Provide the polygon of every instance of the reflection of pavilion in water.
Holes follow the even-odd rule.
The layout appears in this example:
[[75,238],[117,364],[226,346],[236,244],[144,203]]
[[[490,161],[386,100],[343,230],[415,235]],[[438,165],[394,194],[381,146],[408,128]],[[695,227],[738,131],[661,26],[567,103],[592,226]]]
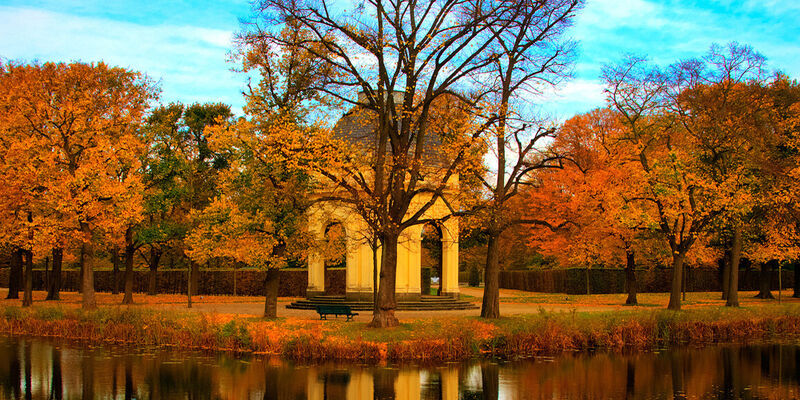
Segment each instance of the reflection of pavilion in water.
[[0,338],[0,399],[32,398],[37,399],[108,398],[163,399],[270,399],[274,400],[385,399],[407,400],[601,398],[651,399],[656,398],[750,398],[777,399],[800,398],[800,345],[724,346],[623,355],[608,353],[565,355],[545,361],[499,364],[489,362],[454,364],[432,368],[351,366],[334,365],[298,366],[278,360],[250,359],[244,360],[224,354],[212,355],[168,352],[163,350],[131,352],[127,350],[57,346],[42,340]]
[[338,399],[381,399],[416,400],[432,398],[446,400],[459,400],[459,369],[451,367],[432,370],[406,369],[364,369],[330,370],[323,368],[312,367],[308,369],[306,399],[311,400]]

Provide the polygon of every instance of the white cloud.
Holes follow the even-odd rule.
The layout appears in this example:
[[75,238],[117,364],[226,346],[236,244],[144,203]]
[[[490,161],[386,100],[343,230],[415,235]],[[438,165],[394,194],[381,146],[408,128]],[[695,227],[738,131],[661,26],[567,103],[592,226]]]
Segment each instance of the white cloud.
[[193,26],[156,25],[148,26],[100,18],[92,18],[25,8],[0,7],[0,43],[0,57],[11,59],[50,61],[100,61],[144,72],[162,83],[164,101],[220,101],[237,106],[242,102],[239,93],[243,79],[230,71],[226,59],[233,35],[230,31]]
[[604,84],[598,79],[593,80],[589,79],[575,79],[564,83],[556,87],[549,87],[539,95],[526,99],[530,103],[535,105],[535,112],[556,121],[562,121],[578,113],[586,112],[595,108],[604,106],[606,98],[604,91]]

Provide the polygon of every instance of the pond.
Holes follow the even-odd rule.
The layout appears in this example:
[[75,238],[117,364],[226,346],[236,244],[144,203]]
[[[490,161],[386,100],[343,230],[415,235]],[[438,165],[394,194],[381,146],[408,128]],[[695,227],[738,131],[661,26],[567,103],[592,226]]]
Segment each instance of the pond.
[[630,399],[717,398],[788,399],[800,397],[800,346],[793,344],[771,344],[740,346],[726,345],[631,354],[598,353],[567,354],[517,362],[500,363],[477,361],[439,366],[378,366],[333,364],[299,365],[272,358],[215,353],[181,352],[165,349],[135,349],[113,346],[88,346],[69,342],[39,339],[0,337],[0,399],[52,399],[97,398],[108,399],[400,399]]

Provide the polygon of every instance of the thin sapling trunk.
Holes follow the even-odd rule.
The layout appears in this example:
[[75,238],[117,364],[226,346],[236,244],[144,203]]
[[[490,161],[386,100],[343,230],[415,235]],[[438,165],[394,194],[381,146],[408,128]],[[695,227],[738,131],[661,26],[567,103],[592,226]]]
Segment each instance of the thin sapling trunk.
[[637,296],[637,284],[635,270],[635,255],[633,251],[626,251],[626,266],[625,270],[626,280],[626,284],[628,295],[625,305],[638,305]]

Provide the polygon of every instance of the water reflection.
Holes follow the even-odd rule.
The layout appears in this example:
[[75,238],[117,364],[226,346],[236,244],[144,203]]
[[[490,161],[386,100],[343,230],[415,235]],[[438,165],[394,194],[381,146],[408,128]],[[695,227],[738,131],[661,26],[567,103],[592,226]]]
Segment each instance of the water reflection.
[[783,399],[800,397],[800,345],[725,346],[657,352],[632,355],[604,354],[578,354],[514,363],[477,362],[434,367],[376,367],[357,365],[333,365],[299,366],[273,359],[175,352],[155,349],[133,351],[116,347],[89,347],[45,340],[0,337],[0,399],[91,399],[98,398],[127,399],[271,399],[278,400],[311,399],[405,399],[414,400],[583,398],[588,399],[744,398],[755,399]]

